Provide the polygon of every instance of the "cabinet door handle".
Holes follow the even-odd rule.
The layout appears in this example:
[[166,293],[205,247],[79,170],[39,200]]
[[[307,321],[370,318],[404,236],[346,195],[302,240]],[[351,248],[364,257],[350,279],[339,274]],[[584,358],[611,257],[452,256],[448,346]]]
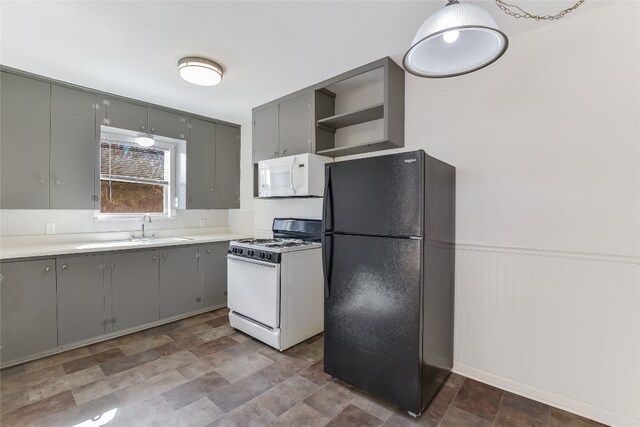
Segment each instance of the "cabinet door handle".
[[197,297],[196,300],[196,302],[200,302],[201,301],[201,297]]
[[152,258],[153,260],[157,260],[157,256],[153,256]]
[[211,250],[209,249],[208,248],[206,252],[208,253],[206,254],[211,254]]
[[46,272],[50,272],[51,271],[51,267],[50,266],[46,266],[45,269]]
[[141,130],[145,130],[145,126],[141,126]]
[[63,264],[62,267],[63,270],[66,270],[68,266],[66,265],[68,264]]
[[155,128],[151,128],[151,131],[154,132],[155,130]]
[[60,180],[56,180],[55,183],[56,185],[60,185],[61,183],[61,181]]
[[272,153],[273,156],[277,156],[278,155],[278,151]]
[[167,255],[165,254],[163,254],[163,259],[167,259]]
[[117,319],[118,318],[114,317],[110,319],[110,322],[111,324],[116,323]]
[[43,184],[47,181],[44,179],[40,179],[40,183]]
[[106,326],[109,322],[109,321],[105,319],[105,321],[104,319],[101,323],[102,326]]
[[214,189],[212,188],[211,187],[210,192],[214,192]]
[[287,153],[287,149],[285,149],[280,152],[283,154]]

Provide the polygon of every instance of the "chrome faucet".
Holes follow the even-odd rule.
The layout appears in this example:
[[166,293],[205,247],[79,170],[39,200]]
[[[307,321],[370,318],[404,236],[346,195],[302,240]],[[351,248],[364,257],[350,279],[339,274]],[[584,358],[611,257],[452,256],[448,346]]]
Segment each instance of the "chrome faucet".
[[148,221],[151,225],[152,220],[151,217],[152,216],[148,213],[143,216],[142,225],[142,237],[143,239],[146,238],[145,231],[145,223],[148,217]]

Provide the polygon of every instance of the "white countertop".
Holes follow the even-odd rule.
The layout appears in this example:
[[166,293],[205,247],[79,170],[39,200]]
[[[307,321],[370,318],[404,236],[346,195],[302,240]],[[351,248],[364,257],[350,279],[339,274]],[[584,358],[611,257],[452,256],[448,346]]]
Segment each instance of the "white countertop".
[[[250,238],[254,236],[244,234],[230,233],[226,227],[218,227],[214,228],[193,228],[177,230],[161,230],[153,231],[156,238],[171,237],[179,237],[188,238],[189,240],[166,242],[147,242],[133,246],[130,242],[132,232],[116,232],[49,235],[29,236],[6,236],[0,237],[0,260],[5,260],[87,253],[98,253],[125,250],[142,250],[160,247],[201,244]],[[101,247],[95,247],[97,243],[109,242],[109,246]]]

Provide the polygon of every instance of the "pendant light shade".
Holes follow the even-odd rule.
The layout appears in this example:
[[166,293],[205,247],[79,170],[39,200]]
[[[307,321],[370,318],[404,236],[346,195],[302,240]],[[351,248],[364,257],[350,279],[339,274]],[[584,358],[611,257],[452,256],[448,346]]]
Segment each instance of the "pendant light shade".
[[498,59],[506,50],[508,46],[508,40],[505,34],[499,30],[495,21],[485,9],[472,4],[462,4],[454,0],[450,0],[447,5],[427,18],[418,31],[409,50],[404,57],[403,64],[407,71],[417,76],[433,78],[451,77],[469,73],[487,66]]
[[178,69],[181,77],[188,82],[198,85],[205,86],[212,86],[220,83],[223,73],[222,67],[214,61],[205,58],[197,57],[186,57],[178,60]]

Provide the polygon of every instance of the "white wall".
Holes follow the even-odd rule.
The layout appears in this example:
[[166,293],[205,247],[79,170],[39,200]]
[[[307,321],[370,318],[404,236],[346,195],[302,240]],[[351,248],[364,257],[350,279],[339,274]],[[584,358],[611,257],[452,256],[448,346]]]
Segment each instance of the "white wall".
[[[411,146],[422,139],[426,149],[458,167],[458,187],[455,369],[462,373],[614,425],[640,425],[640,43],[638,2],[616,4],[514,37],[508,55],[488,69],[465,78],[433,83],[407,78],[407,139]],[[453,114],[456,121],[445,120],[446,114]]]
[[[619,2],[511,37],[509,50],[498,62],[479,72],[451,79],[429,80],[406,75],[406,149],[421,149],[457,167],[457,245],[455,371],[614,425],[640,425],[640,8],[638,2]],[[255,231],[262,233],[276,214],[320,217],[321,204],[304,201],[256,201],[244,196],[242,208],[255,210]],[[242,172],[244,195],[251,191],[251,177],[246,166]]]

